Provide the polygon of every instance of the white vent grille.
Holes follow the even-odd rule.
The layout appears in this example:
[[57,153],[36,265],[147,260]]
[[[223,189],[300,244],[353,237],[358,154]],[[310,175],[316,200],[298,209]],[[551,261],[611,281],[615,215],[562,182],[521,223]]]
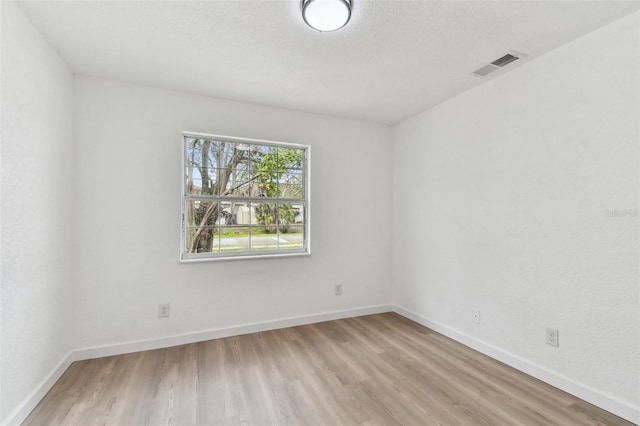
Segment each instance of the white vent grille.
[[511,54],[508,54],[492,62],[491,64],[499,67],[503,67],[516,60],[520,58],[519,57]]
[[490,73],[499,69],[499,67],[489,64],[488,64],[477,70],[472,73],[478,76],[485,76]]
[[528,56],[518,52],[514,51],[510,51],[509,53],[480,68],[472,73],[477,76],[483,77],[521,58]]

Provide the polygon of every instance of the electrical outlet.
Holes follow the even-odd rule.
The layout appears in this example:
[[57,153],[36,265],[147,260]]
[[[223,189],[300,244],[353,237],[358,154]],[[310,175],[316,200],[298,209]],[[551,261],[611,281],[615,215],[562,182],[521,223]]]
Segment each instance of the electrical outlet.
[[159,318],[168,317],[170,316],[170,304],[159,304],[158,307],[158,316]]
[[478,324],[480,324],[480,311],[474,310],[472,312],[472,322]]
[[554,329],[546,328],[546,342],[547,344],[555,347],[559,347],[559,331],[558,329]]
[[343,293],[343,285],[340,283],[339,283],[335,285],[335,295],[342,295]]

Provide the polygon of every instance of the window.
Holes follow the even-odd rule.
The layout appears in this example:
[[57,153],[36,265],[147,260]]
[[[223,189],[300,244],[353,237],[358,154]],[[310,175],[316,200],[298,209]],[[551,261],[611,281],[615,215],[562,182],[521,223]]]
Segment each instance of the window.
[[309,146],[194,133],[183,131],[183,183],[181,261],[190,261],[309,254]]

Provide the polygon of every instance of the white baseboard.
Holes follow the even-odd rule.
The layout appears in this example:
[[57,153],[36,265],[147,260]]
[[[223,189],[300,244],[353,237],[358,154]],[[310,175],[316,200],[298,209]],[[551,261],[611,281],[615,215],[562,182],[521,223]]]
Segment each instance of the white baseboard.
[[[19,426],[33,410],[73,362],[73,352],[69,352],[58,364],[34,389],[22,402],[21,404],[8,415],[1,426]],[[9,390],[4,389],[5,392]]]
[[221,328],[151,339],[80,349],[74,350],[74,360],[90,359],[121,354],[169,347],[246,334],[326,321],[386,312],[391,312],[393,309],[392,305],[377,305],[367,307],[285,318],[276,320],[245,324],[226,328]]
[[403,316],[491,357],[538,379],[573,395],[636,424],[640,424],[640,408],[618,399],[560,374],[554,372],[500,348],[493,346],[452,328],[424,317],[410,310],[394,305],[393,311]]

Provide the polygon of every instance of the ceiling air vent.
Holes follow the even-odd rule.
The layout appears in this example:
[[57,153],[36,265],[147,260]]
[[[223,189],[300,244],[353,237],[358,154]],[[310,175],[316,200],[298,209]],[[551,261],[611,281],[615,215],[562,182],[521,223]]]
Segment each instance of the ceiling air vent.
[[509,53],[503,56],[484,66],[473,72],[474,75],[479,76],[485,76],[521,58],[527,56],[523,54],[515,51],[510,51]]

